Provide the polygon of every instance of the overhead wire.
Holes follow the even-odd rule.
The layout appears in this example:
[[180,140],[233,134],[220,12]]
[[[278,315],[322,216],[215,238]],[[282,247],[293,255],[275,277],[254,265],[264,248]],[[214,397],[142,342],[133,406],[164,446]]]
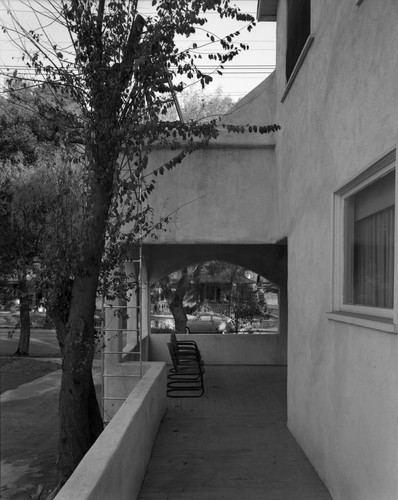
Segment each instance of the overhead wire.
[[[273,64],[226,64],[222,71],[224,82],[230,78],[243,80],[252,79],[254,85],[273,71],[276,66]],[[241,43],[250,44],[250,51],[263,51],[274,52],[275,39],[264,40],[256,38],[252,40],[246,37],[239,40]],[[2,50],[0,50],[0,74],[6,72],[6,70],[14,71],[15,70],[23,72],[28,76],[35,72],[34,68],[27,68],[26,66],[18,64],[6,64],[2,55]],[[176,40],[177,45],[188,45],[194,43],[209,43],[209,39],[202,36],[202,38],[197,38],[193,37],[189,40]],[[209,72],[213,71],[212,75],[218,78],[217,70],[217,66],[205,63],[203,64],[198,64],[198,69],[204,71]],[[148,5],[152,0],[144,0],[141,4],[141,8],[147,15],[154,14],[153,7]],[[233,95],[245,95],[248,91],[232,91],[226,93]],[[255,4],[256,0],[236,0],[236,4],[249,3]],[[30,13],[30,9],[16,8],[13,12],[22,13]],[[3,53],[14,53],[19,52],[17,48],[7,48]],[[211,53],[205,50],[199,51],[200,47],[195,50],[204,56]],[[255,14],[254,10],[250,12],[241,7],[242,12]],[[268,46],[259,48],[257,44],[264,44]],[[19,62],[17,57],[11,56],[15,62]],[[207,12],[205,16],[219,13]],[[59,47],[66,42],[58,41]],[[0,7],[0,12],[4,12],[7,10]],[[143,6],[142,3],[147,3],[148,7]],[[13,3],[18,3],[19,0],[14,0]],[[195,82],[191,82],[188,86],[195,84]],[[2,40],[7,41],[0,38],[0,45]],[[215,40],[215,44],[219,40]]]

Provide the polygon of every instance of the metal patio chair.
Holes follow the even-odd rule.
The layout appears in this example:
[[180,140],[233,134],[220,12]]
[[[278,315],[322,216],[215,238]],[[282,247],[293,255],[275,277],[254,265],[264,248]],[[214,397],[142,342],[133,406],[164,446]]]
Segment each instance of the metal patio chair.
[[203,380],[204,368],[204,364],[199,352],[194,349],[186,349],[179,347],[175,347],[171,341],[167,344],[173,366],[169,369],[167,387],[167,396],[172,397],[201,397],[204,393],[204,384]]

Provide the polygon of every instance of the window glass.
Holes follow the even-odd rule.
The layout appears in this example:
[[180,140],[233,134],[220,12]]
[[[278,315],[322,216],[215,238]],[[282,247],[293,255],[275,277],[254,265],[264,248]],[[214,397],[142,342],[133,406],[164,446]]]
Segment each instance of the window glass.
[[291,74],[310,33],[311,5],[310,0],[288,0],[287,25],[287,41],[286,64],[286,79],[288,80]]
[[395,215],[395,171],[391,171],[373,183],[345,199],[344,207],[345,219],[344,250],[344,303],[348,304],[393,309],[394,289],[394,237]]
[[201,317],[200,315],[198,319],[201,321],[209,321],[211,320],[211,316],[209,315],[202,315]]

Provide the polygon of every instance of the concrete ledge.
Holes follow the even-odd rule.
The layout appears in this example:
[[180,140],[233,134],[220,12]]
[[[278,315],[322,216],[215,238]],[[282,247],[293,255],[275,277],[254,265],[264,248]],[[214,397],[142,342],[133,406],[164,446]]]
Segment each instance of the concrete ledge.
[[142,484],[154,441],[162,418],[166,408],[166,369],[164,363],[151,363],[150,367],[98,439],[82,460],[72,475],[56,497],[56,500],[108,500],[112,499],[125,500],[133,500],[137,498]]
[[[247,335],[241,334],[237,335],[205,334],[178,334],[179,340],[193,340],[197,342],[204,360],[206,364],[225,365],[262,365],[285,364],[284,350],[281,346],[281,339],[279,334],[273,334]],[[170,334],[153,334],[150,336],[149,351],[149,359],[152,361],[161,361],[170,362],[170,356],[167,347],[169,340]]]

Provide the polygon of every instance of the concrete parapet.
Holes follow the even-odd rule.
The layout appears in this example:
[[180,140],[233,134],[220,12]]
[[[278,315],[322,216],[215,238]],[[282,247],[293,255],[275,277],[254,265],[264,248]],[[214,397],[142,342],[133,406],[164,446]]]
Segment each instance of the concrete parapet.
[[115,499],[122,500],[126,499],[133,500],[137,498],[142,484],[154,441],[162,418],[166,408],[166,369],[164,363],[151,363],[150,367],[139,382],[93,446],[84,457],[68,481],[56,496],[56,500],[106,500]]
[[[199,347],[204,360],[206,364],[223,365],[277,365],[286,363],[286,349],[279,342],[279,334],[258,335],[230,334],[223,335],[219,334],[178,334],[178,338],[182,340],[195,340]],[[167,342],[169,342],[169,334],[152,334],[150,337],[149,360],[154,361],[163,361],[170,362],[170,357],[167,348]]]

